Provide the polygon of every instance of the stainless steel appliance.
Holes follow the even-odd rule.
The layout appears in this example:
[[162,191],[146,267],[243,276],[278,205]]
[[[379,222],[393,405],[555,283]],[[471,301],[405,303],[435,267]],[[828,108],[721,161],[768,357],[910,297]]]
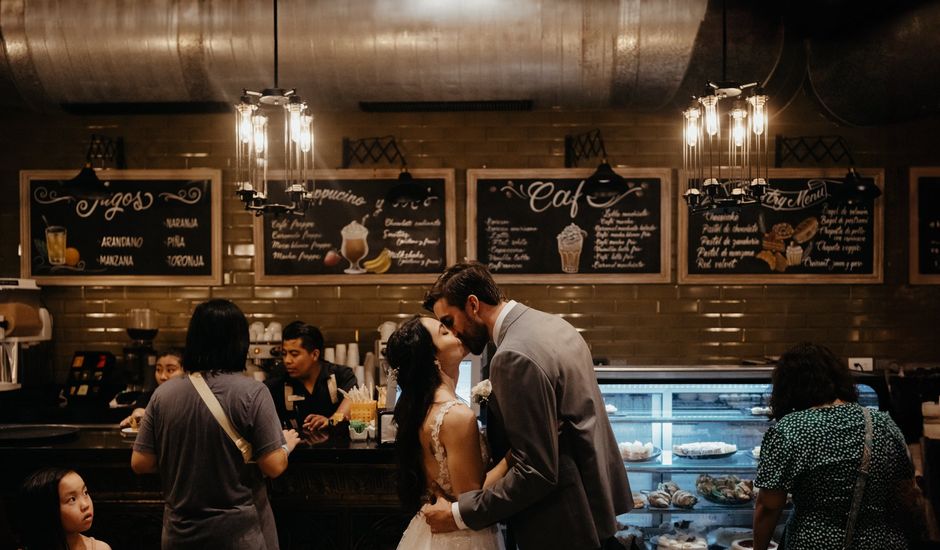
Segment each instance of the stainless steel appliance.
[[0,279],[0,391],[18,390],[22,385],[20,381],[22,368],[20,351],[38,342],[51,340],[52,331],[52,318],[48,311],[40,305],[40,290],[33,279]]
[[125,392],[138,392],[144,390],[152,376],[156,365],[157,354],[153,346],[153,342],[159,331],[156,311],[146,308],[136,308],[128,311],[126,332],[133,342],[124,349],[122,376],[122,382],[126,385]]

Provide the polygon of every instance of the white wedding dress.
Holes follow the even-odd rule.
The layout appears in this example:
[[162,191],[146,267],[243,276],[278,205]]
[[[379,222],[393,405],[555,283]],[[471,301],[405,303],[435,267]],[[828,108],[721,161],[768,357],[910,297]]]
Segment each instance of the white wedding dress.
[[[423,515],[419,511],[409,524],[398,546],[398,550],[504,550],[503,542],[495,525],[478,531],[464,530],[440,534],[432,533]],[[446,459],[446,450],[441,446],[439,435],[444,417],[449,410],[461,401],[455,400],[442,404],[436,416],[431,430],[432,447],[438,467],[438,475],[435,481],[450,501],[455,500]],[[481,440],[484,464],[488,463],[485,441]]]

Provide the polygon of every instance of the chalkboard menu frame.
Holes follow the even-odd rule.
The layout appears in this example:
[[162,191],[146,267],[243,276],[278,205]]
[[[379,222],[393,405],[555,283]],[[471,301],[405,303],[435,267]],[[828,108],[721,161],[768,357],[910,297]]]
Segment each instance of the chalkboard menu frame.
[[[659,250],[659,270],[654,272],[594,273],[587,272],[563,273],[559,264],[558,273],[494,273],[495,280],[502,283],[579,284],[598,284],[666,283],[671,282],[672,256],[672,195],[674,175],[673,170],[668,168],[630,169],[616,168],[616,172],[627,180],[636,179],[658,179],[660,191],[659,218],[660,243]],[[572,169],[472,169],[467,171],[467,258],[480,259],[478,247],[482,244],[477,232],[478,203],[477,194],[479,181],[498,180],[583,180],[596,172],[593,168]],[[558,253],[553,251],[554,256],[558,258]]]
[[[940,167],[911,167],[909,178],[909,216],[910,220],[909,233],[909,278],[910,284],[928,285],[933,284],[940,284],[940,273],[925,273],[920,270],[921,251],[930,246],[925,241],[928,237],[921,232],[920,207],[920,193],[922,185],[937,185],[936,192],[940,193]],[[940,207],[934,206],[935,218],[931,223],[940,223]]]
[[[678,283],[683,284],[879,284],[883,282],[883,212],[884,195],[874,200],[872,227],[872,272],[853,274],[806,273],[798,274],[771,271],[763,273],[731,273],[711,274],[689,273],[689,265],[693,259],[688,256],[689,228],[689,211],[683,197],[689,177],[685,171],[679,171],[679,179],[678,208],[679,212],[678,245]],[[816,169],[792,168],[790,169],[770,169],[769,176],[771,187],[775,179],[813,179],[817,178],[842,181],[846,173],[847,169]],[[884,171],[879,169],[858,169],[857,171],[863,178],[872,178],[877,186],[883,190]]]
[[[115,274],[85,273],[78,275],[45,275],[34,272],[33,239],[44,239],[32,234],[32,223],[37,206],[31,199],[30,191],[32,181],[67,181],[75,177],[77,170],[24,170],[20,172],[20,209],[21,277],[34,279],[42,286],[74,286],[93,285],[150,286],[222,285],[222,180],[221,171],[216,169],[199,168],[197,169],[109,170],[96,171],[100,180],[111,182],[116,192],[122,189],[120,182],[136,182],[139,188],[145,190],[148,182],[163,184],[170,182],[179,182],[181,186],[189,182],[208,183],[211,195],[208,206],[210,210],[208,224],[200,224],[198,232],[211,231],[210,242],[210,252],[205,260],[212,263],[203,271],[209,274],[191,275],[180,275],[168,273],[150,274]],[[131,203],[126,210],[131,211],[136,207]]]
[[[265,240],[264,223],[271,218],[256,217],[254,221],[254,241],[256,250],[255,263],[255,284],[278,285],[290,285],[299,284],[322,285],[403,284],[423,284],[432,283],[447,266],[456,262],[456,236],[455,173],[453,169],[414,169],[409,171],[416,186],[422,180],[443,180],[445,198],[443,227],[441,233],[445,247],[445,265],[426,273],[367,273],[351,275],[341,272],[334,274],[304,273],[300,274],[280,274],[268,272],[270,268],[266,263],[268,244]],[[399,169],[345,169],[343,170],[315,170],[313,176],[315,182],[366,180],[387,180],[396,181],[400,173]],[[341,257],[337,259],[344,265],[347,261]],[[275,172],[270,179],[276,180],[278,176]],[[285,215],[281,219],[289,219],[289,215]]]

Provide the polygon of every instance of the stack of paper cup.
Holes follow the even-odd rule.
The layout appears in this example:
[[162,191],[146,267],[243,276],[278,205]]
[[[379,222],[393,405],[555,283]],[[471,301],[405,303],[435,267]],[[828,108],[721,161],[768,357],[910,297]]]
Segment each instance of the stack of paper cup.
[[337,344],[335,347],[335,363],[341,365],[347,365],[347,350],[345,344]]
[[328,362],[335,363],[335,351],[333,347],[328,347],[324,349],[323,359]]
[[349,343],[347,347],[346,360],[345,364],[351,368],[355,368],[359,366],[359,352],[358,343]]
[[365,387],[365,379],[364,381],[365,376],[364,367],[360,365],[352,367],[354,371],[357,381],[357,386],[361,388]]

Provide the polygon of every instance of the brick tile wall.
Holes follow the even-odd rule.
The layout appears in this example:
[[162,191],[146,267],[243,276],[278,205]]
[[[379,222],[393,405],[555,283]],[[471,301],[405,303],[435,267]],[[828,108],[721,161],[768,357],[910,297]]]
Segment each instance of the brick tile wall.
[[[940,144],[935,140],[936,120],[882,128],[841,128],[825,121],[806,98],[796,101],[772,121],[775,133],[786,135],[843,134],[860,165],[886,168],[885,285],[531,285],[515,284],[504,287],[510,297],[563,316],[582,331],[596,355],[634,363],[736,363],[745,357],[779,354],[798,339],[824,341],[842,355],[866,355],[910,361],[940,361],[940,347],[934,342],[940,315],[940,287],[907,285],[906,166],[940,164]],[[419,311],[424,289],[421,285],[355,286],[254,286],[251,217],[233,196],[223,202],[224,286],[214,287],[46,287],[42,295],[54,318],[54,375],[62,380],[68,360],[75,349],[106,349],[119,355],[127,339],[122,327],[127,309],[151,306],[164,316],[157,345],[182,344],[191,308],[204,299],[218,296],[236,301],[252,320],[288,322],[300,318],[322,327],[329,342],[349,342],[358,334],[364,343],[376,336],[375,329],[383,320],[404,318]],[[458,212],[463,212],[466,168],[563,167],[563,135],[601,127],[611,163],[636,167],[677,167],[681,161],[675,113],[641,114],[611,110],[516,113],[426,113],[404,114],[324,113],[317,116],[317,167],[339,168],[342,139],[395,134],[412,168],[448,167],[457,169]],[[24,169],[76,169],[80,166],[89,134],[94,132],[124,137],[129,168],[220,167],[228,184],[232,167],[231,121],[228,115],[76,117],[63,115],[6,113],[0,152],[0,276],[18,276],[18,171]],[[458,216],[458,243],[465,238],[464,219]]]

